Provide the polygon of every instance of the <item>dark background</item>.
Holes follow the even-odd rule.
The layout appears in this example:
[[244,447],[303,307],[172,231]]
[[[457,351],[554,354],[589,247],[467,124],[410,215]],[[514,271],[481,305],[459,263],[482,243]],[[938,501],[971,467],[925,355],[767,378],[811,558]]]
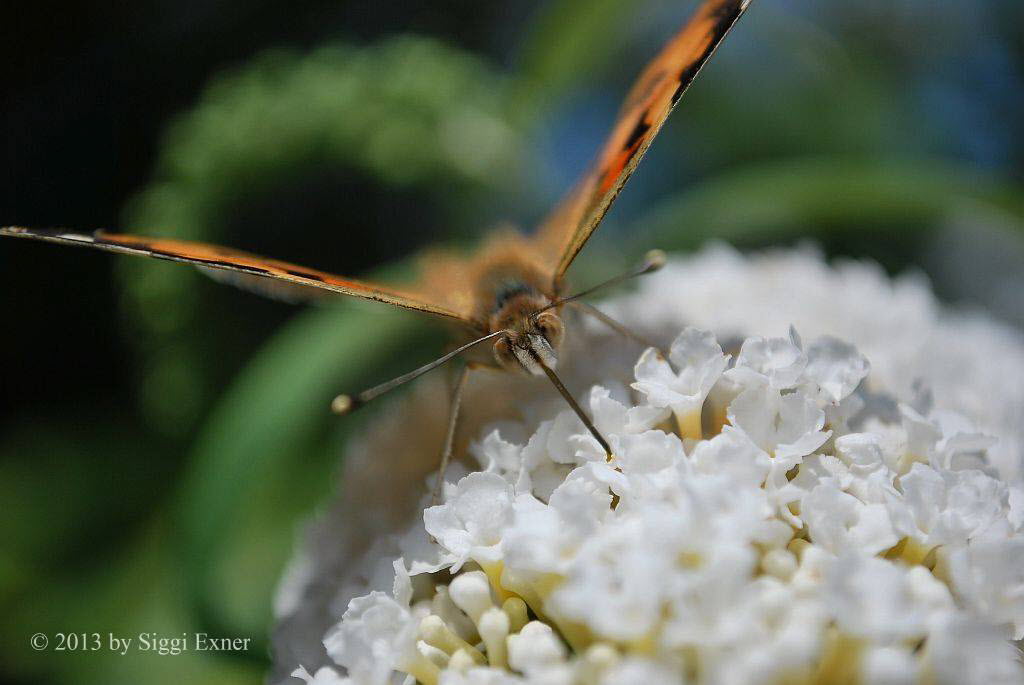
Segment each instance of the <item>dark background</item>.
[[[476,2],[149,2],[18,3],[0,10],[0,223],[128,230],[208,239],[346,274],[369,274],[436,241],[464,243],[504,218],[529,227],[567,186],[599,144],[629,81],[694,4],[648,0],[628,11],[608,0]],[[345,385],[379,380],[438,349],[437,333],[355,305],[309,312],[206,282],[189,270],[5,239],[0,247],[0,303],[4,316],[0,404],[0,662],[13,682],[248,682],[263,672],[271,590],[299,520],[326,495],[346,430],[321,414],[327,398]],[[1015,324],[1024,323],[1021,229],[1024,213],[1024,15],[1018,2],[755,2],[673,118],[579,266],[582,281],[652,244],[685,250],[716,237],[748,249],[814,239],[832,256],[872,257],[893,272],[922,269],[953,306],[982,307]],[[33,632],[179,632],[196,629],[257,638],[257,648],[241,655],[119,658],[31,652],[27,640]],[[418,123],[456,115],[467,101],[500,120],[506,144],[482,172],[421,145]],[[337,118],[314,119],[309,93],[337,93],[333,75],[365,81],[370,100],[340,101]],[[292,342],[288,334],[319,329],[339,331],[337,340]],[[387,128],[413,131],[403,145],[369,138]],[[379,331],[382,338],[360,348],[346,330]],[[245,444],[236,416],[267,428]],[[421,36],[412,63],[396,34]],[[426,63],[422,77],[406,84],[396,73]],[[323,67],[296,87],[294,76],[312,61]],[[378,109],[371,122],[355,123],[369,102]],[[270,94],[243,85],[256,72]]]
[[[268,45],[307,49],[334,38],[362,44],[393,33],[414,32],[433,36],[507,65],[515,39],[514,30],[539,3],[508,3],[509,7],[426,1],[398,3],[303,1],[293,3],[257,2],[22,3],[4,10],[0,68],[3,155],[0,215],[4,224],[88,228],[121,226],[121,208],[150,180],[167,120],[194,103],[212,73],[240,64]],[[131,374],[123,362],[129,351],[116,324],[116,294],[111,284],[109,260],[73,252],[48,250],[35,245],[4,244],[3,292],[20,294],[3,301],[10,321],[32,321],[32,325],[3,340],[9,358],[41,357],[48,362],[6,377],[3,412],[53,406],[53,387],[60,382],[65,400],[85,399],[84,389],[100,384],[130,406]],[[291,189],[291,197],[264,198],[252,218],[268,212],[287,222],[292,253],[321,260],[339,251],[314,235],[317,225],[295,221],[296,212],[316,214],[301,206],[307,201],[328,207],[340,184],[351,184],[351,194],[371,193],[371,204],[388,205],[393,200],[371,183],[339,174],[310,188]],[[346,233],[352,258],[325,265],[356,273],[413,248],[355,230]],[[417,209],[407,206],[395,212],[406,221]],[[359,208],[387,215],[391,207]],[[306,240],[318,241],[318,247],[304,248]],[[89,293],[88,302],[69,293]]]

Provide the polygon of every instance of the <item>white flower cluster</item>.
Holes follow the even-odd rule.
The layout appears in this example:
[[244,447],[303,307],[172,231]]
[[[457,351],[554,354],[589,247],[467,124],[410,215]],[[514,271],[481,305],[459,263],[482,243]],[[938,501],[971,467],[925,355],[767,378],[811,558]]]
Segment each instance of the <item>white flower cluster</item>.
[[525,440],[523,426],[490,430],[471,449],[481,468],[446,486],[443,505],[429,507],[402,547],[407,557],[394,560],[394,590],[356,597],[324,641],[328,655],[347,672],[297,670],[293,675],[315,684],[411,682],[446,685],[678,683],[1024,683],[1016,641],[1024,637],[1024,487],[1001,478],[985,458],[994,441],[959,414],[931,409],[925,396],[903,405],[866,384],[869,363],[853,346],[826,335],[805,345],[794,330],[785,338],[748,338],[727,356],[712,333],[688,327],[674,340],[667,358],[649,348],[635,365],[633,386],[593,387],[587,403],[594,422],[613,447],[611,460],[570,410],[548,415]]

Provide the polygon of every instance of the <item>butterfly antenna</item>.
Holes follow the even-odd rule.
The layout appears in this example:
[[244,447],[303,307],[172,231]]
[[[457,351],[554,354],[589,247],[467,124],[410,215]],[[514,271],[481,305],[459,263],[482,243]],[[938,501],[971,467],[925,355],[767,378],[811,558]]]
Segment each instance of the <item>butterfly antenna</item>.
[[580,419],[591,434],[604,450],[609,461],[612,456],[612,451],[609,444],[596,427],[561,381],[553,369],[548,366],[537,353],[531,353],[532,357],[541,368],[558,391]]
[[638,265],[628,271],[573,295],[555,300],[548,305],[534,313],[535,315],[547,310],[588,296],[597,291],[636,277],[657,271],[666,264],[666,255],[664,251],[657,249],[649,251]]
[[342,394],[335,397],[331,404],[331,408],[334,413],[341,415],[347,414],[363,405],[395,388],[415,379],[424,374],[446,363],[455,357],[479,344],[508,333],[504,330],[500,330],[476,339],[421,367],[354,395]]
[[633,331],[623,324],[589,303],[581,301],[572,301],[569,305],[585,314],[589,315],[603,323],[617,333],[630,340],[646,348],[653,348],[660,354],[663,359],[667,359],[669,355],[661,346],[644,336]]

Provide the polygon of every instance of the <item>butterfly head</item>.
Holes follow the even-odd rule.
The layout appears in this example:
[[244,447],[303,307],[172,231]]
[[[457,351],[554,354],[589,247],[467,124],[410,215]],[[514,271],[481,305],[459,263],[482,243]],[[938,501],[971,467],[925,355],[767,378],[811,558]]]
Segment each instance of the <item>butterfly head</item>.
[[494,345],[494,355],[499,365],[510,370],[524,371],[533,375],[545,375],[541,363],[553,370],[557,365],[557,353],[564,335],[564,325],[559,315],[549,310],[517,320],[514,326],[506,328],[506,334],[498,338]]

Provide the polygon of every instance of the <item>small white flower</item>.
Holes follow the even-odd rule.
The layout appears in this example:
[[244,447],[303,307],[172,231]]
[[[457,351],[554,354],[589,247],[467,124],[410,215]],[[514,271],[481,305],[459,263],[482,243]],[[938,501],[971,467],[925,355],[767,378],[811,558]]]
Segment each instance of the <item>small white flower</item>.
[[1022,670],[1019,650],[1007,641],[1005,633],[999,627],[979,621],[958,613],[950,613],[939,619],[937,627],[930,632],[924,656],[926,669],[933,674],[935,682],[946,684],[973,683],[989,685],[1019,685],[1022,681]]
[[[864,556],[854,553],[847,553],[834,560],[828,571],[826,600],[839,629],[845,634],[886,645],[891,645],[922,638],[926,634],[928,624],[933,608],[920,605],[914,591],[914,583],[923,581],[938,584],[926,574],[916,577],[909,574],[906,568],[877,558]],[[945,592],[947,600],[943,609],[948,610],[953,608],[952,598]]]
[[899,539],[895,533],[886,507],[881,504],[867,504],[831,484],[820,483],[800,501],[801,517],[806,524],[815,543],[837,555],[846,550],[856,550],[871,555],[879,553],[895,545]]
[[1024,527],[1024,484],[1014,484],[1008,486],[1008,504],[1009,508],[1008,521],[1012,529],[1016,532],[1021,532]]
[[[890,504],[901,497],[896,484],[897,474],[888,466],[893,459],[886,451],[886,446],[880,436],[870,433],[849,433],[834,440],[834,455],[818,455],[817,459],[823,469],[830,474],[833,483],[866,504]],[[797,483],[804,481],[805,470],[801,469]],[[809,477],[816,469],[810,464],[807,473]],[[894,515],[891,509],[890,516]]]
[[611,495],[606,484],[595,478],[587,467],[580,467],[572,472],[553,492],[547,505],[527,493],[516,498],[512,523],[504,531],[504,556],[508,565],[520,570],[538,573],[563,573],[582,541],[603,521],[610,516]]
[[[546,499],[550,494],[564,479],[573,467],[575,460],[557,461],[552,453],[553,448],[561,452],[557,447],[558,437],[566,439],[565,445],[568,449],[568,436],[574,434],[568,431],[556,430],[556,423],[578,425],[578,419],[569,412],[560,414],[557,421],[543,421],[522,450],[522,469],[515,489],[520,492],[533,492]],[[581,424],[578,429],[583,429]]]
[[614,666],[605,674],[601,681],[601,685],[615,685],[631,683],[650,685],[677,685],[685,681],[685,676],[678,669],[648,658],[633,657],[621,661]]
[[863,675],[864,682],[888,685],[912,685],[919,682],[919,676],[920,666],[911,649],[905,646],[890,645],[869,647],[861,657],[861,671]]
[[500,474],[513,483],[518,479],[522,468],[522,446],[504,440],[499,430],[495,429],[489,432],[481,442],[471,445],[471,449],[481,466],[483,471]]
[[464,671],[446,669],[441,675],[438,685],[524,685],[525,680],[502,669],[487,667],[472,667]]
[[908,474],[901,477],[899,482],[903,493],[903,499],[890,501],[891,508],[902,507],[908,515],[898,527],[901,534],[915,538],[927,547],[964,543],[991,530],[995,534],[1008,535],[1008,492],[1005,485],[979,471],[939,471],[920,463],[915,463]]
[[[660,431],[648,431],[639,435],[626,435],[619,439],[614,464],[604,467],[606,480],[611,489],[623,498],[626,505],[639,498],[652,500],[670,496],[675,489],[679,478],[676,467],[688,467],[682,443],[678,436]],[[611,472],[611,465],[621,469],[621,479]]]
[[1018,535],[1012,538],[978,540],[954,550],[948,554],[947,561],[954,589],[967,605],[994,624],[1010,624],[1012,628],[1012,637],[1016,640],[1024,639],[1024,538]]
[[790,338],[748,338],[743,342],[734,367],[726,372],[726,376],[743,386],[747,387],[765,384],[777,390],[793,388],[801,382],[808,360],[801,348],[800,339],[791,327]]
[[291,676],[301,679],[309,685],[352,685],[351,679],[339,675],[333,668],[325,666],[318,669],[312,676],[305,668],[301,666],[291,673]]
[[817,384],[831,402],[837,403],[850,395],[869,373],[870,365],[867,359],[857,351],[853,345],[829,336],[821,336],[806,350],[807,360],[805,375]]
[[[626,436],[647,431],[669,416],[669,409],[645,405],[628,407],[611,396],[611,390],[597,385],[591,391],[589,404],[593,422],[601,435],[610,435],[612,451],[616,453],[620,451],[620,436]],[[576,457],[581,460],[603,462],[607,455],[598,442],[587,432],[572,437],[572,442],[577,446]]]
[[[421,659],[416,647],[418,623],[406,602],[376,591],[365,596],[352,599],[340,623],[325,636],[324,642],[328,655],[337,663],[345,667],[352,680],[360,685],[389,684],[393,670],[412,671]],[[405,585],[396,579],[396,586]]]
[[669,359],[665,360],[657,350],[649,349],[643,353],[634,370],[636,381],[631,386],[647,397],[647,404],[655,408],[671,408],[682,425],[690,417],[696,414],[698,426],[701,408],[708,394],[727,366],[728,360],[712,333],[688,327],[673,342],[669,351]]
[[977,431],[974,424],[958,413],[947,411],[934,411],[926,418],[907,405],[902,405],[900,409],[907,434],[907,461],[925,461],[936,468],[948,469],[978,468],[983,464],[978,460],[979,455],[997,442],[994,438]]
[[[561,617],[586,624],[599,635],[616,640],[637,639],[649,632],[660,618],[666,584],[673,564],[672,549],[654,544],[650,531],[638,517],[610,522],[599,535],[585,540],[566,573],[568,582],[555,591],[546,606],[551,611]],[[601,601],[595,602],[594,597],[600,597]]]
[[[668,410],[659,407],[643,404],[634,407],[628,401],[628,397],[621,397],[624,401],[614,398],[610,390],[601,386],[596,386],[591,389],[589,405],[593,422],[600,431],[615,436],[642,433],[653,428],[668,416]],[[627,390],[623,389],[621,394],[625,395]]]
[[513,635],[508,638],[508,653],[509,665],[513,668],[528,675],[556,666],[563,662],[566,656],[565,648],[550,626],[540,621],[531,621],[522,628],[518,634]]
[[499,545],[502,532],[511,520],[512,512],[513,488],[498,474],[481,472],[470,474],[458,482],[450,499],[444,504],[428,508],[423,514],[426,529],[452,557],[453,570],[457,571],[466,560],[489,561],[496,560],[500,555]]
[[823,445],[830,435],[830,431],[822,431],[824,424],[824,413],[813,400],[799,393],[784,394],[768,385],[759,385],[745,390],[730,404],[727,415],[730,423],[745,434],[753,443],[772,456],[787,463],[791,467],[796,465],[798,458],[809,454]]
[[707,474],[728,474],[731,479],[746,486],[760,487],[768,475],[771,465],[771,460],[768,454],[756,445],[742,432],[727,427],[722,433],[708,440],[699,442],[695,447],[691,456],[691,460],[696,471]]

